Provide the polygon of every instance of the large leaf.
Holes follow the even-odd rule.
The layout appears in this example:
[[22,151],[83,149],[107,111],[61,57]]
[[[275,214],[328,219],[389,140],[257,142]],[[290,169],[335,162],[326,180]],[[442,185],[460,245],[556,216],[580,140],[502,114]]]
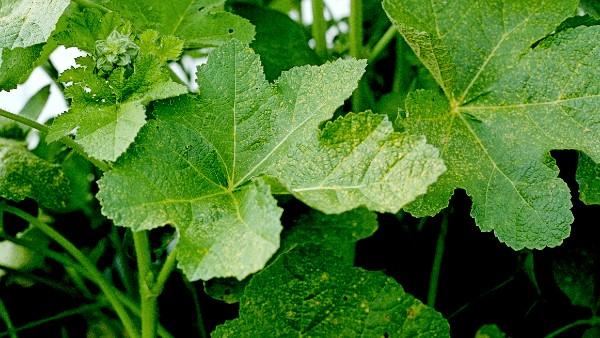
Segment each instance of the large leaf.
[[23,143],[11,140],[0,138],[0,196],[9,199],[16,201],[20,201],[26,198],[31,198],[35,200],[42,206],[47,208],[56,209],[65,207],[69,197],[70,190],[68,181],[60,166],[51,163],[39,158],[28,151]]
[[69,4],[70,0],[8,0],[0,2],[0,27],[2,27],[2,34],[0,34],[0,48],[6,48],[10,49],[27,47],[45,42],[53,31],[57,22],[65,9]]
[[580,149],[596,160],[600,159],[600,144],[596,141],[600,128],[600,81],[600,50],[594,43],[600,39],[600,26],[580,27],[560,32],[531,48],[533,44],[550,33],[567,17],[574,13],[577,4],[575,0],[541,1],[495,0],[475,3],[467,0],[425,2],[405,0],[384,0],[384,7],[399,30],[442,87],[446,96],[431,92],[415,92],[407,101],[407,118],[402,122],[408,132],[426,135],[428,141],[439,147],[448,169],[425,197],[409,207],[409,211],[417,215],[432,215],[447,205],[453,190],[464,188],[473,200],[472,214],[480,228],[485,231],[493,231],[500,240],[513,248],[540,248],[559,245],[569,234],[572,221],[570,195],[566,184],[557,177],[558,170],[548,152],[553,149]]
[[580,200],[589,205],[595,205],[600,204],[600,165],[596,164],[590,157],[582,153],[579,156],[578,166],[577,167],[576,178],[579,185],[579,196]]
[[131,21],[138,30],[151,29],[156,30],[165,35],[174,35],[185,41],[185,48],[195,48],[218,45],[230,39],[236,39],[248,43],[253,39],[255,33],[254,28],[247,20],[223,10],[224,0],[174,0],[170,1],[156,0],[145,1],[142,6],[138,0],[109,0],[104,5],[118,12],[125,18]]
[[275,262],[255,276],[246,288],[240,304],[240,317],[222,324],[212,333],[212,337],[258,337],[262,336],[289,337],[449,337],[449,326],[445,319],[437,312],[405,292],[397,282],[380,272],[369,272],[341,262],[332,252],[313,246],[296,248],[280,256]]
[[98,74],[95,60],[90,56],[78,59],[79,67],[68,70],[61,74],[60,81],[71,84],[65,91],[65,95],[72,100],[70,110],[56,118],[47,136],[47,142],[54,142],[76,130],[76,140],[90,156],[102,160],[114,161],[126,150],[146,121],[145,106],[151,101],[179,95],[187,92],[187,87],[174,82],[170,78],[164,62],[175,54],[179,54],[181,47],[173,54],[173,40],[168,37],[159,38],[157,32],[147,31],[137,39],[141,50],[133,63],[133,70],[130,75],[126,75],[127,70],[122,67],[116,68],[108,78],[103,77]]
[[[298,67],[286,72],[272,85],[265,80],[258,55],[237,41],[230,41],[216,49],[198,72],[199,94],[184,96],[155,105],[154,118],[142,129],[135,144],[100,181],[99,198],[103,206],[103,212],[118,224],[141,230],[171,224],[177,228],[181,237],[178,256],[180,265],[190,279],[232,276],[241,279],[260,268],[278,248],[279,214],[268,188],[256,178],[266,173],[274,176],[291,189],[305,189],[296,196],[308,202],[347,196],[349,201],[339,200],[333,205],[315,205],[320,211],[341,212],[364,204],[379,210],[398,209],[421,193],[444,169],[434,149],[410,137],[394,133],[385,117],[369,114],[359,114],[340,119],[328,126],[328,130],[357,131],[348,127],[363,121],[373,121],[372,126],[345,139],[333,132],[331,142],[319,140],[319,123],[332,117],[334,111],[352,92],[365,67],[365,61],[339,60],[319,67],[311,66]],[[415,148],[398,150],[388,144],[389,139],[415,143]],[[309,168],[303,165],[307,160],[318,161]],[[407,180],[399,188],[397,176]],[[404,167],[415,171],[398,172]],[[364,172],[353,171],[355,167],[362,168]],[[305,174],[306,180],[295,179]],[[303,151],[312,158],[302,157]]]

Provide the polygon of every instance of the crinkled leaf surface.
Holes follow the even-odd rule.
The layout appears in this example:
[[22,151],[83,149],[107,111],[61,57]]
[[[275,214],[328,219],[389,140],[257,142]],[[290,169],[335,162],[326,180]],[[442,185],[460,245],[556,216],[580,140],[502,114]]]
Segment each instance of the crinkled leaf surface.
[[[387,198],[384,204],[368,203],[378,209],[385,209],[391,206],[398,191],[394,177],[398,152],[390,149],[388,158],[384,156],[386,145],[364,147],[364,154],[352,153],[351,147],[361,145],[370,132],[362,132],[359,141],[352,137],[327,145],[319,145],[319,123],[332,117],[334,111],[351,94],[364,70],[364,61],[340,60],[317,67],[311,66],[298,67],[286,72],[273,84],[265,80],[258,55],[236,40],[226,43],[212,53],[207,64],[198,69],[199,94],[183,96],[155,104],[154,118],[143,128],[135,144],[100,182],[99,198],[103,206],[103,212],[117,224],[140,230],[171,224],[178,228],[181,237],[178,250],[180,266],[191,280],[233,276],[240,279],[262,267],[279,246],[280,212],[268,189],[260,180],[252,180],[264,174],[273,175],[293,188],[315,187],[314,183],[322,183],[309,194],[315,202],[321,194],[331,199],[331,189],[342,195],[347,187],[352,198],[345,204],[340,200],[334,205],[317,205],[321,211],[341,212],[367,203],[367,199],[357,196],[364,187],[355,185],[373,183]],[[423,163],[431,162],[433,169],[403,175],[427,186],[429,178],[439,176],[441,163],[437,157],[431,157],[433,148],[427,145],[426,151],[416,146],[413,153]],[[321,154],[322,167],[312,166],[311,181],[293,181],[289,178],[305,168],[299,164],[308,159],[297,156],[303,148],[309,154]],[[384,128],[372,133],[372,138],[401,138],[391,130]],[[351,162],[367,171],[364,177],[351,177]],[[357,116],[372,116],[366,113],[335,121],[330,128],[355,120]],[[404,194],[415,197],[419,191],[407,190]],[[395,210],[399,209],[406,200],[396,201]],[[380,178],[390,173],[388,184]],[[382,156],[370,165],[368,161],[377,156]],[[283,169],[287,164],[298,170]],[[387,120],[379,118],[380,125]]]
[[0,196],[15,201],[20,201],[26,198],[31,198],[37,201],[41,206],[52,209],[58,209],[64,207],[68,201],[70,192],[68,180],[60,167],[56,165],[39,158],[28,151],[23,143],[11,140],[0,138]]
[[600,159],[599,125],[600,85],[600,50],[596,43],[600,38],[600,26],[580,27],[555,34],[531,49],[532,44],[550,33],[567,17],[575,12],[577,0],[541,1],[495,0],[475,3],[467,0],[426,2],[407,0],[384,0],[384,7],[394,23],[442,87],[445,95],[422,91],[413,93],[407,101],[407,117],[402,124],[412,134],[426,134],[427,140],[440,149],[448,170],[423,198],[409,207],[409,211],[417,215],[432,215],[447,205],[449,198],[455,189],[463,187],[473,200],[472,214],[480,228],[485,231],[493,231],[500,240],[513,248],[540,248],[559,245],[569,234],[572,220],[569,190],[564,182],[557,177],[558,170],[548,154],[551,149],[580,149],[596,160]]
[[248,20],[223,10],[224,0],[174,0],[170,1],[158,0],[145,1],[142,6],[138,0],[110,0],[103,4],[118,12],[125,18],[131,21],[136,29],[154,29],[165,35],[174,35],[185,41],[185,48],[197,48],[209,46],[216,46],[233,38],[248,43],[253,39],[255,33],[254,28]]
[[0,2],[0,27],[2,27],[0,35],[0,48],[6,48],[10,49],[27,47],[45,42],[53,31],[57,22],[65,9],[69,4],[70,0],[9,0]]
[[497,325],[493,324],[486,324],[479,328],[476,333],[474,338],[506,338],[506,335]]
[[596,164],[590,157],[582,153],[579,156],[578,166],[577,167],[576,178],[579,185],[579,198],[586,204],[591,205],[600,204],[600,165]]
[[391,278],[380,272],[369,272],[342,262],[329,251],[313,246],[297,248],[280,256],[275,262],[253,277],[246,289],[240,304],[240,317],[222,324],[212,333],[212,337],[258,337],[263,336],[296,337],[449,337],[449,326],[446,320],[437,312],[405,292],[401,286]]
[[133,64],[133,71],[131,75],[125,75],[126,70],[120,66],[106,79],[98,75],[95,69],[96,63],[90,56],[77,59],[80,67],[67,70],[61,76],[60,80],[66,83],[73,83],[65,91],[65,95],[72,99],[70,110],[56,118],[47,137],[48,142],[53,142],[76,130],[75,139],[90,156],[101,160],[114,161],[124,152],[133,141],[139,130],[146,123],[145,106],[151,101],[176,96],[188,92],[186,87],[172,81],[167,73],[165,62],[173,56],[173,48],[169,38],[159,39],[157,33],[149,31],[141,35],[139,40],[140,52]]

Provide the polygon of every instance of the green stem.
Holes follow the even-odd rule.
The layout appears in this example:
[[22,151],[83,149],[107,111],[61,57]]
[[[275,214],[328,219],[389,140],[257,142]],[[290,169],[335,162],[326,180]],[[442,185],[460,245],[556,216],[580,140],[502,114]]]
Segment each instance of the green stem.
[[381,53],[388,45],[393,39],[396,35],[396,29],[392,24],[387,30],[377,43],[376,43],[371,52],[368,61],[369,64],[373,64],[377,59]]
[[[351,0],[351,8],[349,22],[349,42],[350,56],[358,59],[362,57],[363,40],[362,17],[362,0]],[[362,103],[361,86],[359,81],[358,87],[354,92],[352,96],[352,110],[355,112],[362,110]]]
[[111,12],[111,10],[110,9],[95,2],[90,0],[74,0],[72,1],[76,3],[80,6],[86,8],[91,8],[100,10],[101,12],[106,13]]
[[73,297],[76,297],[78,291],[72,288],[73,287],[64,286],[62,282],[56,281],[49,278],[39,276],[32,273],[19,270],[0,264],[0,269],[9,272],[13,275],[19,276],[25,279],[30,280],[36,283],[42,284],[48,287],[65,293]]
[[[49,131],[49,128],[46,126],[28,118],[0,109],[0,116],[10,119],[14,121],[25,125],[29,127],[37,130],[46,135]],[[111,168],[107,164],[103,162],[90,157],[86,154],[82,147],[69,137],[66,136],[60,139],[60,141],[67,146],[71,148],[80,154],[90,162],[103,171],[107,171]]]
[[1,298],[0,300],[0,316],[5,324],[7,329],[6,333],[1,336],[5,336],[8,335],[12,338],[16,338],[18,337],[16,332],[18,331],[14,326],[11,319],[7,309],[6,308]]
[[589,319],[579,320],[576,321],[566,325],[556,330],[545,336],[545,338],[553,338],[558,336],[565,332],[578,326],[588,325],[591,326],[600,326],[600,317],[593,317]]
[[312,8],[313,19],[312,30],[312,34],[315,41],[315,50],[318,56],[322,59],[326,59],[327,55],[326,35],[327,25],[324,16],[324,5],[323,0],[311,0]]
[[448,212],[445,212],[441,223],[440,230],[437,241],[435,255],[434,259],[431,273],[430,278],[428,295],[427,300],[427,304],[431,307],[435,307],[436,300],[438,288],[440,271],[444,252],[445,248],[445,243],[448,225]]
[[[13,331],[22,331],[28,329],[34,328],[38,326],[43,325],[50,322],[55,321],[76,315],[89,312],[99,310],[106,305],[100,302],[98,303],[85,305],[72,309],[61,312],[53,316],[49,317],[39,320],[31,322],[23,326],[18,327]],[[6,337],[10,332],[3,332],[5,333],[0,333],[0,337]]]
[[191,293],[195,311],[196,312],[197,322],[198,331],[200,338],[209,338],[204,322],[203,317],[199,300],[199,296],[194,285],[190,282],[183,275],[183,280],[186,287],[189,291]]
[[[0,234],[0,238],[10,241],[18,245],[20,245],[34,252],[38,253],[59,263],[66,267],[69,267],[88,279],[97,284],[97,281],[83,268],[74,262],[68,257],[59,253],[37,246],[29,241],[8,236],[5,234]],[[115,288],[114,291],[120,302],[134,314],[141,319],[141,311],[139,305],[137,304],[124,294]],[[161,337],[166,338],[171,338],[173,337],[162,325],[158,324],[158,332]],[[4,212],[1,208],[0,212]]]
[[175,250],[172,250],[167,256],[166,260],[158,274],[151,291],[158,297],[162,292],[167,281],[171,274],[175,270],[176,264],[176,257]]
[[148,235],[146,231],[133,232],[133,236],[138,268],[138,278],[141,308],[142,330],[142,338],[151,338],[155,337],[156,333],[157,307],[157,295],[152,292],[154,280],[154,275],[151,269],[151,256]]
[[21,210],[10,206],[0,204],[0,208],[26,221],[43,232],[47,236],[53,240],[66,250],[87,272],[90,278],[95,281],[106,297],[124,326],[129,336],[133,338],[137,338],[138,336],[135,326],[129,315],[117,297],[115,290],[91,261],[78,249],[68,240],[52,228],[36,218]]

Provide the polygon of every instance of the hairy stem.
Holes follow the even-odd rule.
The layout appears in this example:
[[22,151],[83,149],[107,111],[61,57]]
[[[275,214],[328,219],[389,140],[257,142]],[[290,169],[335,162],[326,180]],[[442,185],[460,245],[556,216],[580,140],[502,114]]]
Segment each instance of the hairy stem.
[[151,255],[147,231],[139,231],[133,232],[133,236],[138,268],[138,278],[140,298],[141,308],[142,330],[142,338],[151,338],[155,337],[156,333],[157,305],[157,297],[152,291],[154,280],[154,275],[151,269]]
[[547,335],[546,334],[546,338],[553,338],[558,336],[576,327],[585,325],[592,326],[600,326],[600,317],[593,317],[588,319],[578,320],[576,321],[566,325],[554,331]]
[[435,305],[437,294],[442,261],[445,248],[445,243],[448,225],[448,213],[447,210],[444,214],[441,224],[440,230],[437,241],[434,259],[430,276],[429,288],[428,292],[427,303],[430,307],[435,307]]
[[28,222],[33,226],[37,228],[62,247],[86,270],[89,277],[94,280],[105,295],[122,323],[129,336],[133,338],[138,338],[136,327],[129,314],[118,299],[117,294],[115,290],[91,261],[73,244],[59,233],[52,228],[36,218],[21,210],[4,204],[0,204],[0,208]]
[[315,41],[315,50],[317,54],[321,59],[325,59],[327,56],[326,33],[327,28],[327,24],[324,17],[324,5],[323,0],[312,0],[311,4],[312,4],[313,23],[312,26],[312,34]]
[[387,30],[384,34],[374,46],[370,54],[368,59],[368,63],[371,64],[375,62],[383,51],[393,39],[396,35],[396,29],[392,24]]

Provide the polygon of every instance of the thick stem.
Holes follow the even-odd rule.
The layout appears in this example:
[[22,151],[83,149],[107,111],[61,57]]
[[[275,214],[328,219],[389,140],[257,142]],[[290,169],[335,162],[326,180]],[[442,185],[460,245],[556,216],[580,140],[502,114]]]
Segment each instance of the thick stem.
[[448,212],[446,211],[442,220],[438,237],[436,247],[435,255],[432,267],[430,278],[429,288],[427,300],[427,304],[431,307],[435,307],[435,305],[437,294],[442,261],[445,248],[445,243],[448,225]]
[[368,61],[369,65],[373,63],[377,60],[381,53],[388,45],[393,39],[396,35],[396,29],[392,24],[387,30],[377,43],[376,43],[371,52]]
[[68,240],[52,228],[36,218],[21,210],[4,204],[0,204],[0,208],[26,221],[33,226],[37,228],[62,247],[84,268],[91,279],[93,279],[105,295],[122,323],[129,336],[133,338],[139,337],[134,323],[120,301],[115,290],[91,261],[76,247]]
[[589,319],[579,320],[576,321],[566,325],[554,331],[547,335],[546,336],[545,338],[552,338],[557,337],[562,334],[576,327],[585,325],[594,326],[600,326],[600,317],[593,317]]
[[141,308],[142,330],[142,338],[154,338],[156,334],[157,308],[157,296],[152,291],[154,279],[154,275],[151,269],[151,256],[148,235],[146,231],[133,232],[133,236],[138,268],[138,278]]
[[324,5],[323,0],[312,0],[312,12],[313,16],[312,33],[313,37],[315,41],[315,50],[317,54],[321,59],[325,59],[327,56],[326,33],[327,28],[327,24],[324,17]]
[[[363,40],[362,19],[362,0],[351,0],[351,9],[349,21],[349,32],[350,56],[358,59],[362,57]],[[358,88],[354,92],[352,98],[352,110],[355,112],[359,112],[362,108],[361,87],[359,82]]]

